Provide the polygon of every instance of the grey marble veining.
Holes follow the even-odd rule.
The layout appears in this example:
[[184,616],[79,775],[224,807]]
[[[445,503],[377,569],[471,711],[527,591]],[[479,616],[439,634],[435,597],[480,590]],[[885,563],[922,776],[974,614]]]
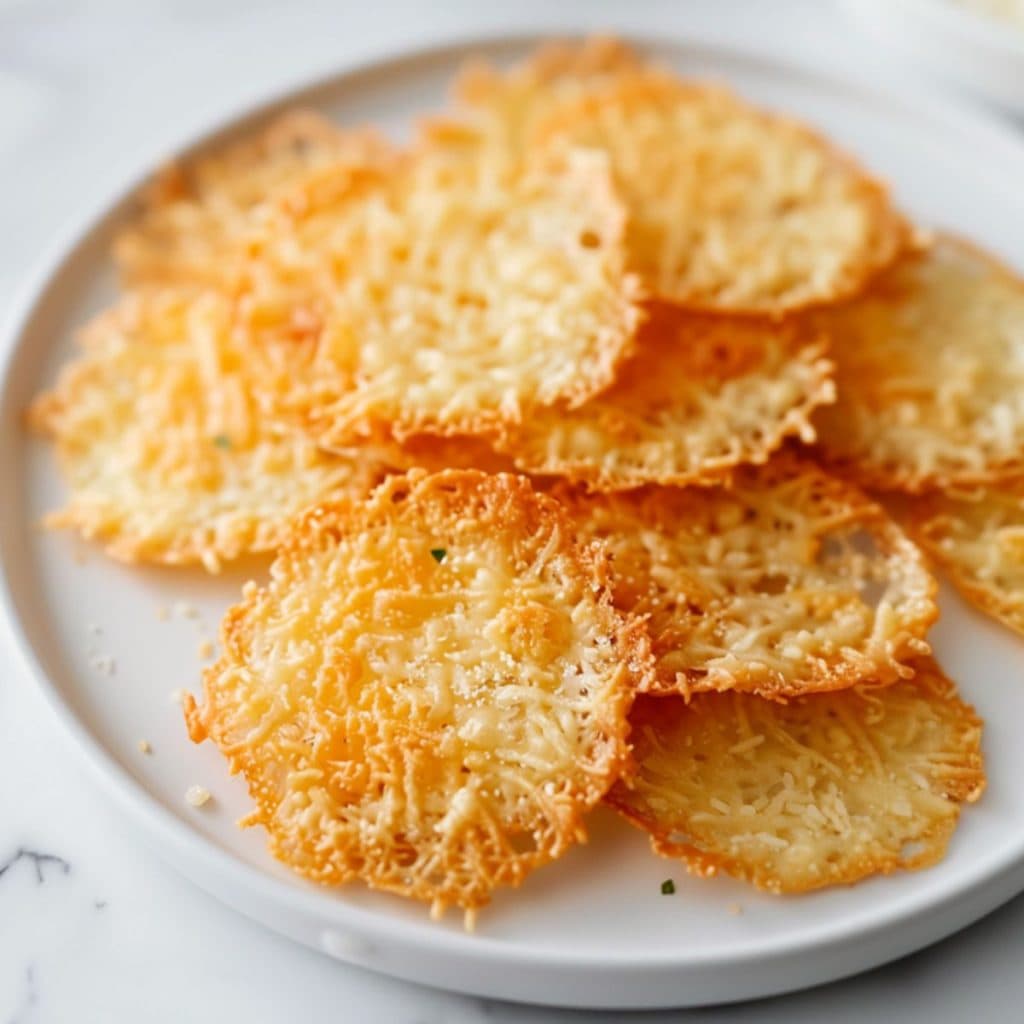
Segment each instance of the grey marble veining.
[[[214,902],[168,869],[105,801],[27,680],[17,671],[0,633],[0,1024],[274,1022],[302,1019],[390,1024],[576,1024],[596,1020],[809,1024],[813,1022],[1019,1020],[1024,999],[1024,973],[1019,969],[1024,931],[1024,901],[1019,900],[942,945],[862,977],[801,994],[738,1007],[639,1015],[599,1015],[521,1007],[433,991],[347,967],[287,942]],[[469,2],[349,4],[317,0],[301,5],[237,0],[135,3],[130,0],[0,2],[0,312],[45,249],[98,199],[217,111],[228,111],[249,96],[303,78],[357,53],[413,42],[424,27],[464,32],[537,22],[672,30],[688,17],[728,30],[731,18],[762,18],[766,31],[837,49],[837,60],[864,58],[865,50],[827,5],[734,3],[616,3],[524,0],[502,7]]]
[[52,868],[66,875],[70,873],[71,867],[69,862],[56,854],[48,853],[19,846],[4,863],[0,863],[0,877],[2,877],[19,864],[25,863],[30,865],[34,871],[37,884],[43,884],[47,878],[44,868]]

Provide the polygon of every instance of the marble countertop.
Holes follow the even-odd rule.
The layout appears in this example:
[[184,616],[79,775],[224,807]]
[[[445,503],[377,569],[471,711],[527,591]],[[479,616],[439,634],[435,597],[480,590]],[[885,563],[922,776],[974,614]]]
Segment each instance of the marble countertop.
[[[441,34],[460,35],[510,28],[617,28],[684,33],[692,26],[729,40],[739,25],[771,46],[826,53],[838,64],[885,63],[829,6],[818,3],[603,2],[520,0],[509,6],[464,1],[360,4],[315,0],[300,5],[249,0],[42,0],[0,1],[0,310],[22,283],[28,269],[86,208],[219,111],[227,112],[251,97],[329,69],[355,56]],[[54,1022],[277,1022],[308,1014],[314,1019],[409,1024],[584,1021],[592,1015],[512,1006],[437,992],[360,971],[291,944],[210,900],[154,856],[83,775],[81,762],[8,652],[0,645],[0,1024],[50,1024]],[[735,1007],[643,1016],[644,1021],[786,1022],[887,1020],[940,1022],[1020,1019],[1024,980],[1019,964],[1024,940],[1024,897],[936,947],[873,973],[806,993]]]

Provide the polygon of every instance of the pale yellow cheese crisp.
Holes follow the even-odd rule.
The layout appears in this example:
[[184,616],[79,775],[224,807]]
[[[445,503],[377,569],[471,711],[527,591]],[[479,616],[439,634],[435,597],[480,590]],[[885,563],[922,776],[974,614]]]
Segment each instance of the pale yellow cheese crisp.
[[966,597],[979,608],[1019,633],[1024,633],[1024,482],[1020,478],[989,486],[928,495],[908,501],[906,510],[908,530]]
[[598,149],[610,156],[617,186],[630,213],[627,243],[631,263],[654,296],[691,308],[725,312],[778,314],[855,295],[878,270],[890,264],[909,241],[909,229],[890,204],[886,189],[851,159],[799,121],[757,110],[724,88],[681,81],[659,71],[644,70],[588,91],[582,98],[554,109],[536,125],[529,145],[541,146],[555,139]]
[[[612,188],[606,160],[601,154],[572,150],[548,151],[525,165],[509,158],[475,132],[441,128],[380,185],[290,218],[288,226],[269,230],[262,252],[272,296],[291,280],[318,293],[323,312],[321,379],[334,382],[335,400],[311,402],[308,426],[324,444],[335,448],[386,430],[399,440],[416,433],[475,434],[525,418],[533,408],[563,401],[574,407],[612,383],[619,364],[631,352],[640,316],[638,282],[625,269],[624,212]],[[252,302],[262,302],[259,281]]]
[[874,874],[931,866],[943,857],[964,803],[979,799],[986,782],[980,745],[983,724],[931,658],[915,662],[915,677],[888,687],[809,695],[782,704],[743,694],[702,694],[688,704],[679,698],[639,698],[631,717],[638,770],[632,781],[615,786],[608,800],[636,825],[649,832],[655,852],[683,860],[693,873],[707,877],[722,871],[779,894],[852,883]]
[[779,698],[846,687],[868,678],[885,682],[910,673],[907,660],[927,651],[926,632],[937,617],[936,586],[919,551],[880,507],[853,487],[790,455],[781,455],[763,467],[737,470],[731,487],[677,489],[654,487],[621,494],[590,494],[562,487],[555,492],[575,516],[582,534],[605,541],[614,557],[617,605],[625,611],[647,616],[657,663],[656,692],[690,694],[711,690],[739,690]]
[[915,492],[993,482],[1022,472],[1024,445],[1024,283],[987,254],[950,236],[940,236],[926,253],[906,258],[872,285],[868,292],[848,305],[821,311],[816,321],[831,337],[838,393],[837,403],[816,416],[822,456],[834,467],[867,487]]
[[824,336],[798,322],[776,323],[763,319],[694,314],[658,304],[639,332],[636,353],[624,364],[611,388],[573,410],[560,405],[537,410],[520,424],[504,427],[493,443],[527,472],[563,476],[601,491],[623,490],[649,483],[684,485],[719,481],[740,463],[763,464],[788,436],[813,441],[812,409],[833,399],[832,366],[827,357]]

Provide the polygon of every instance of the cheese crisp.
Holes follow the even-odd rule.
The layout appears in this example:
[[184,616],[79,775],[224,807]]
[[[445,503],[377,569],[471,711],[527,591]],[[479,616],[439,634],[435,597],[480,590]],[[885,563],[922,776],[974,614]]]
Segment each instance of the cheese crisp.
[[186,714],[193,739],[211,738],[246,779],[258,807],[250,820],[267,828],[273,853],[298,872],[321,883],[338,884],[358,878],[373,887],[470,910],[486,903],[496,885],[518,885],[530,870],[555,858],[584,836],[582,813],[601,799],[627,762],[626,717],[635,687],[646,683],[652,666],[646,634],[612,609],[602,554],[572,541],[572,524],[551,499],[533,492],[525,478],[453,470],[431,476],[418,472],[386,481],[365,504],[342,500],[307,512],[279,553],[266,588],[249,585],[242,603],[228,612],[222,630],[223,658],[205,674],[205,706],[188,700]]
[[1020,633],[1024,633],[1024,481],[1018,480],[960,493],[930,495],[911,501],[908,520],[910,532],[948,575],[960,591],[979,608]]
[[458,114],[513,150],[521,150],[529,144],[538,123],[561,104],[577,99],[596,89],[613,83],[624,76],[642,71],[646,64],[631,47],[614,38],[594,36],[580,43],[554,42],[543,45],[525,60],[505,71],[484,60],[471,60],[462,70],[455,81],[454,96],[458,105]]
[[930,658],[917,661],[915,678],[885,688],[812,695],[781,704],[741,694],[704,694],[687,704],[679,698],[639,698],[630,719],[638,771],[630,783],[617,784],[608,800],[630,820],[649,833],[656,853],[683,859],[692,872],[706,877],[724,871],[772,892],[789,893],[854,882],[870,875],[929,866],[941,859],[957,823],[962,803],[977,801],[986,784],[981,751],[981,722]]
[[77,528],[85,537],[103,540],[110,555],[128,562],[201,563],[210,571],[243,554],[275,548],[289,519],[309,504],[338,489],[366,493],[380,476],[369,458],[359,463],[321,453],[312,442],[281,427],[254,399],[254,380],[259,379],[261,393],[289,390],[309,351],[294,339],[257,346],[242,342],[231,330],[231,306],[213,294],[165,291],[130,296],[92,322],[82,334],[83,353],[63,370],[54,389],[36,399],[29,414],[33,425],[53,438],[71,493],[67,507],[47,517],[48,526]]
[[876,271],[892,262],[907,240],[907,227],[890,207],[886,191],[851,160],[798,122],[754,109],[725,89],[682,82],[661,73],[648,72],[619,76],[613,83],[555,110],[533,131],[533,146],[558,139],[608,152],[629,213],[628,247],[632,264],[656,297],[692,308],[728,312],[777,314],[854,295]]
[[395,159],[392,146],[372,130],[345,131],[313,112],[296,109],[275,119],[261,132],[182,165],[174,165],[154,180],[143,197],[141,216],[117,236],[113,253],[124,280],[131,284],[212,284],[237,291],[243,290],[251,270],[247,261],[259,255],[259,225],[274,207],[301,208],[312,191],[335,186],[334,181],[354,167],[386,167]]
[[413,433],[473,433],[520,418],[532,407],[562,400],[574,407],[612,382],[619,362],[631,352],[639,319],[637,281],[624,271],[623,210],[613,193],[606,160],[601,154],[577,151],[549,152],[525,167],[504,157],[471,131],[441,128],[378,186],[343,190],[340,198],[281,215],[282,223],[268,226],[261,253],[262,277],[253,284],[252,304],[264,305],[263,293],[293,295],[301,302],[314,293],[324,308],[320,380],[333,380],[337,400],[313,403],[308,425],[326,445],[342,446],[386,428],[399,440]]
[[571,508],[582,534],[606,541],[614,558],[617,607],[647,617],[657,663],[656,692],[689,694],[734,689],[778,698],[850,686],[864,679],[887,681],[910,674],[905,660],[928,649],[923,637],[937,616],[934,584],[920,553],[878,506],[852,487],[810,465],[782,455],[763,468],[737,470],[733,488],[689,489],[653,488],[620,495],[586,495],[563,488],[556,493]]
[[837,404],[817,416],[822,453],[830,463],[866,486],[913,492],[991,482],[1024,471],[1024,283],[977,249],[951,237],[940,237],[924,256],[902,260],[857,301],[819,314],[818,323],[832,336],[839,394]]
[[813,441],[810,412],[835,396],[823,339],[796,323],[775,324],[765,320],[692,314],[659,305],[641,330],[636,354],[624,365],[612,387],[575,410],[556,406],[536,411],[517,427],[509,427],[496,443],[525,472],[562,475],[596,490],[622,490],[652,482],[678,485],[714,482],[740,463],[764,463],[789,435]]

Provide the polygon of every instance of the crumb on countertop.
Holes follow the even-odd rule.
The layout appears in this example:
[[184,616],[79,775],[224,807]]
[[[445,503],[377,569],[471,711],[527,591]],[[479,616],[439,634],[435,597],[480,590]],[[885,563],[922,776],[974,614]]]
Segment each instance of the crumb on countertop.
[[116,673],[116,661],[111,655],[98,653],[92,650],[88,652],[89,663],[92,668],[103,675],[112,676]]
[[198,808],[203,806],[212,800],[212,795],[206,788],[200,785],[192,785],[187,790],[185,794],[185,800],[190,806]]
[[152,751],[152,747],[148,740],[144,739],[140,739],[137,744],[137,747],[140,753],[145,754],[150,754]]
[[211,641],[207,639],[199,643],[198,651],[199,657],[205,659],[210,658],[213,654],[214,649]]
[[180,704],[183,702],[185,694],[185,690],[181,688],[177,688],[170,691],[169,696],[170,702]]
[[186,601],[180,600],[175,602],[172,607],[173,614],[177,617],[181,618],[194,619],[200,615],[196,606]]

